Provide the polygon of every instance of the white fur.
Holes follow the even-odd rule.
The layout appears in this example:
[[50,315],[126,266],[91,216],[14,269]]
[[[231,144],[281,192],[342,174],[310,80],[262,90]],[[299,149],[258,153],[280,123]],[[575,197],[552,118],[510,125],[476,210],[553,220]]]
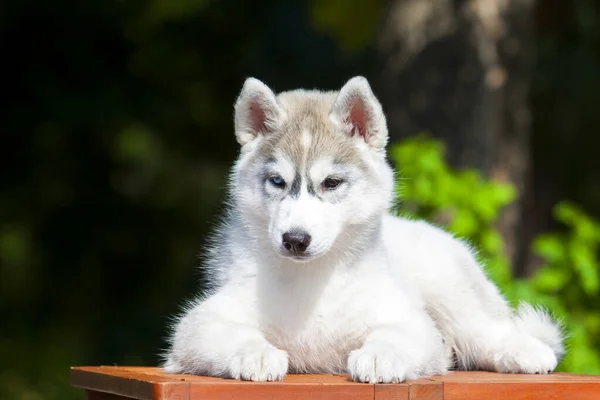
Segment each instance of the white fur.
[[[322,157],[306,168],[311,181],[320,182],[331,174],[343,175],[349,181],[334,191],[322,191],[320,200],[309,194],[303,185],[298,197],[278,197],[277,188],[256,178],[266,166],[255,161],[262,133],[249,130],[257,121],[248,122],[248,106],[259,97],[259,104],[276,110],[262,109],[268,126],[276,127],[293,106],[286,97],[288,111],[263,83],[247,82],[236,106],[237,135],[244,148],[234,168],[231,183],[232,203],[230,213],[215,239],[207,267],[215,289],[188,306],[174,328],[165,370],[171,373],[191,373],[261,381],[282,379],[286,373],[347,373],[360,382],[398,382],[447,372],[450,367],[517,373],[546,373],[554,369],[563,353],[561,328],[543,311],[525,305],[513,312],[492,282],[488,280],[469,247],[442,230],[421,221],[408,220],[388,215],[393,193],[393,172],[386,162],[383,147],[388,138],[384,115],[364,78],[350,80],[334,101],[329,118],[334,130],[353,136],[364,166],[335,163],[332,157]],[[299,228],[311,234],[312,240],[304,260],[293,259],[280,244],[283,232]],[[356,136],[348,122],[348,107],[357,99],[364,103],[366,134]],[[285,153],[276,153],[269,168],[291,183],[298,167]],[[298,132],[305,148],[311,145],[311,132]],[[309,96],[302,91],[293,96]]]

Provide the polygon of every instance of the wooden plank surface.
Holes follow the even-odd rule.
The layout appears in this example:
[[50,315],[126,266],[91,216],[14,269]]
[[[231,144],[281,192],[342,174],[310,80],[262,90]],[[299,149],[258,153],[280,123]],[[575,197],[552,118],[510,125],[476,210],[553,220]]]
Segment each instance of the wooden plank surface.
[[464,400],[477,399],[502,400],[506,399],[517,400],[543,400],[547,399],[558,400],[600,400],[600,377],[596,376],[561,373],[542,375],[501,374],[489,372],[453,372],[442,377],[431,377],[432,380],[443,383],[444,393],[444,400]]
[[113,394],[109,393],[102,392],[89,390],[85,390],[86,396],[86,400],[127,400],[127,399],[131,400],[131,398]]
[[600,400],[600,377],[596,376],[557,373],[549,375],[513,375],[484,372],[452,372],[446,375],[411,381],[401,384],[366,384],[352,382],[347,375],[288,375],[282,382],[249,382],[201,376],[165,374],[160,368],[146,367],[107,367],[74,367],[71,371],[71,384],[84,389],[89,400],[210,400],[233,399],[247,400],[262,399],[294,400],[299,399],[327,399],[334,398],[356,400],[482,400],[506,399]]
[[164,374],[160,368],[140,367],[75,367],[71,369],[71,385],[94,391],[109,393],[140,400],[203,400],[236,399],[245,400],[271,398],[273,396],[278,399],[324,399],[333,397],[354,400],[374,400],[374,385],[352,382],[348,376],[334,375],[288,375],[282,382],[250,382],[201,376]]
[[169,400],[173,399],[184,400],[189,400],[189,383],[180,379],[174,379],[173,375],[164,374],[160,368],[138,367],[117,367],[104,366],[100,367],[79,367],[71,369],[71,384],[77,387],[105,393],[114,394],[140,400]]
[[443,390],[444,386],[442,382],[434,381],[428,378],[429,379],[421,379],[409,382],[409,400],[444,400],[444,392]]
[[374,399],[378,400],[443,400],[443,383],[431,380],[432,379],[420,379],[418,380],[408,381],[402,384],[379,384],[375,385]]
[[446,383],[450,382],[455,383],[513,383],[536,382],[552,382],[556,383],[565,382],[586,382],[584,381],[600,382],[600,376],[578,374],[560,373],[554,373],[545,375],[525,374],[503,374],[494,372],[476,371],[455,371],[442,376],[435,376],[428,379]]
[[242,400],[277,399],[293,400],[298,399],[328,399],[335,398],[353,400],[374,400],[374,389],[373,385],[364,384],[352,382],[348,376],[334,375],[287,375],[283,381],[275,382],[250,382],[235,380],[201,377],[191,382],[190,389],[190,400],[205,400],[238,399]]
[[563,382],[559,383],[538,383],[528,382],[517,384],[518,383],[505,384],[497,383],[475,384],[470,384],[444,383],[444,400],[464,400],[468,399],[495,400],[502,400],[506,399],[515,400],[600,400],[600,383],[567,383]]

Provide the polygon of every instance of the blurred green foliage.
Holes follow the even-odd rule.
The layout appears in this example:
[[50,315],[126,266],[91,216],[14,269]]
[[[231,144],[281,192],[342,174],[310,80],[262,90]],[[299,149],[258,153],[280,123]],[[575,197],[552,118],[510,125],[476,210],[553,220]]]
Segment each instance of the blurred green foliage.
[[390,155],[396,165],[400,179],[398,186],[402,214],[422,218],[444,226],[458,237],[465,239],[474,246],[490,277],[494,280],[512,303],[523,301],[544,306],[563,322],[568,336],[567,344],[568,352],[559,369],[570,372],[600,374],[600,299],[599,295],[600,274],[600,222],[593,219],[575,205],[568,202],[558,203],[554,210],[555,219],[562,225],[562,230],[537,236],[532,249],[540,259],[540,266],[532,277],[527,279],[516,279],[512,277],[509,263],[503,252],[502,236],[495,230],[494,224],[502,208],[514,200],[515,190],[510,185],[494,182],[485,178],[476,170],[454,170],[445,163],[443,144],[423,136],[401,142],[391,148]]

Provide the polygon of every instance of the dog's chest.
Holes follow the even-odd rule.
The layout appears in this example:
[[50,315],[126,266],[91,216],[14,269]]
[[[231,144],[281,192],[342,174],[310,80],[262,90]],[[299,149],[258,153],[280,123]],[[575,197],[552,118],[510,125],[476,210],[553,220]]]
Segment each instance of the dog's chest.
[[364,317],[364,313],[360,306],[360,286],[349,282],[343,277],[331,277],[325,283],[316,279],[311,281],[278,282],[269,286],[265,298],[261,300],[262,327],[267,340],[275,346],[288,352],[291,371],[297,372],[328,373],[345,373],[349,352],[361,347],[368,330],[368,324]]

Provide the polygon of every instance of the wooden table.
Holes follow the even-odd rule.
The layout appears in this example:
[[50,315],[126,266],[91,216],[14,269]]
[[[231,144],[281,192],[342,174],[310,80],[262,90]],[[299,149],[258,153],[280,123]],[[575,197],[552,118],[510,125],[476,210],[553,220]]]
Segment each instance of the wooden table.
[[102,367],[73,367],[71,371],[71,382],[73,386],[85,389],[88,400],[169,400],[274,399],[281,400],[304,399],[395,400],[501,400],[543,399],[600,400],[600,377],[559,373],[548,375],[509,375],[485,372],[453,372],[444,376],[411,381],[401,384],[366,384],[352,382],[347,376],[329,375],[290,375],[280,382],[250,382],[186,375],[172,375],[163,373],[160,368],[142,367]]

